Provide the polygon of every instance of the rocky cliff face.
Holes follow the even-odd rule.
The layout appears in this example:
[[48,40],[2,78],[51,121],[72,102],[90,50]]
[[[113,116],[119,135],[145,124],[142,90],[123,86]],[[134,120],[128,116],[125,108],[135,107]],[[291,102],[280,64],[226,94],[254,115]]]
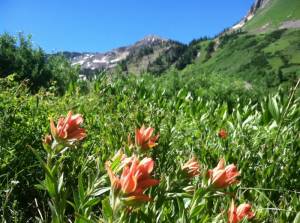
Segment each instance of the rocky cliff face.
[[265,7],[270,0],[256,0],[252,7],[251,8],[249,12],[249,14],[255,14],[258,9],[263,8]]
[[254,4],[251,7],[249,11],[245,17],[238,23],[234,25],[231,29],[232,30],[237,30],[241,28],[245,25],[245,23],[252,19],[258,10],[265,7],[270,1],[271,0],[255,0]]

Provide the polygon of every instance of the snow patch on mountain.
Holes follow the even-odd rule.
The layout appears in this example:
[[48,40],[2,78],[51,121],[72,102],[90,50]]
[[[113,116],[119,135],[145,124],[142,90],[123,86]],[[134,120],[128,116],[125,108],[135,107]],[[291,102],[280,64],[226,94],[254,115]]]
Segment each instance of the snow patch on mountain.
[[128,57],[131,53],[144,47],[150,47],[150,46],[163,44],[169,41],[168,39],[164,39],[158,36],[150,35],[145,37],[141,40],[130,46],[121,47],[108,52],[102,53],[73,53],[65,52],[66,55],[68,55],[72,65],[77,66],[75,65],[80,65],[82,70],[93,70],[110,69],[116,66],[120,62]]

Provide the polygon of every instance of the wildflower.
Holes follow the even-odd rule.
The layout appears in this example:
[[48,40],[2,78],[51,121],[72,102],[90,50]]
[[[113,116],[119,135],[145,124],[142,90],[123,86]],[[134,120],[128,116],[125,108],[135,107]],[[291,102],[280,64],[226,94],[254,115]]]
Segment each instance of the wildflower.
[[152,148],[156,146],[157,144],[156,142],[159,137],[159,135],[158,135],[151,137],[154,130],[155,129],[150,127],[146,128],[143,124],[142,127],[140,129],[136,129],[135,132],[135,144],[140,147],[144,151]]
[[44,145],[50,145],[52,141],[52,139],[51,135],[47,134],[48,135],[45,135],[42,141]]
[[210,179],[211,184],[215,187],[218,188],[224,188],[230,185],[238,182],[236,178],[236,176],[237,178],[240,174],[237,169],[237,167],[233,164],[231,164],[225,167],[225,160],[223,159],[221,159],[218,164],[214,169],[208,171],[208,175]]
[[85,129],[79,127],[83,123],[83,120],[82,115],[78,114],[74,115],[73,116],[71,111],[69,111],[67,115],[67,117],[63,117],[59,118],[56,128],[52,118],[51,120],[50,118],[50,123],[51,133],[53,137],[56,141],[62,141],[71,144],[76,141],[81,140],[86,137]]
[[106,164],[106,168],[111,182],[112,188],[114,192],[119,194],[124,202],[131,203],[135,203],[141,201],[149,201],[151,198],[143,192],[148,188],[157,185],[159,182],[159,180],[151,178],[149,174],[153,171],[154,165],[154,161],[150,158],[145,158],[140,161],[134,156],[129,160],[124,159],[126,162],[125,167],[124,165],[120,178],[111,170],[109,163]]
[[228,135],[227,131],[225,129],[221,129],[218,134],[218,136],[222,139],[227,139]]
[[241,222],[244,218],[247,218],[248,220],[252,219],[255,215],[254,212],[251,211],[251,205],[246,203],[244,203],[240,205],[237,207],[236,208],[234,202],[232,199],[231,205],[228,211],[228,223],[237,223]]
[[200,174],[200,165],[197,161],[195,157],[193,157],[182,166],[182,170],[186,172],[190,178],[197,176]]

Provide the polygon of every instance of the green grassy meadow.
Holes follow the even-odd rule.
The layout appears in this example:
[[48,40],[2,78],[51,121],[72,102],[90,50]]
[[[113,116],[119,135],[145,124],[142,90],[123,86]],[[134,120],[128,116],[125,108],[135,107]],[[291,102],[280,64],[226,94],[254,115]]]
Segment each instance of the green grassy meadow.
[[[128,148],[127,133],[134,135],[134,130],[143,124],[153,127],[160,136],[158,143],[148,154],[155,162],[153,176],[161,181],[159,185],[152,188],[147,192],[154,199],[137,208],[122,214],[122,221],[129,222],[227,222],[227,211],[232,198],[238,203],[246,202],[251,204],[256,217],[251,222],[293,222],[300,210],[299,193],[300,184],[299,177],[299,124],[300,120],[299,99],[292,89],[287,96],[279,93],[263,97],[259,103],[254,103],[249,100],[237,100],[235,104],[221,103],[216,100],[204,100],[196,90],[184,88],[170,90],[153,76],[110,78],[104,77],[90,84],[88,93],[82,90],[82,86],[74,86],[63,96],[55,96],[52,92],[41,91],[33,96],[28,93],[26,86],[17,84],[7,78],[2,80],[2,86],[10,86],[0,92],[1,130],[0,136],[1,164],[0,168],[1,190],[1,217],[3,222],[50,222],[52,217],[48,202],[53,199],[39,184],[45,184],[45,174],[41,165],[32,151],[32,147],[41,159],[46,159],[48,153],[43,149],[41,140],[45,134],[50,132],[49,125],[49,116],[56,120],[70,110],[83,115],[87,137],[74,148],[69,149],[58,156],[63,160],[57,167],[64,177],[61,183],[65,203],[64,221],[85,222],[112,222],[108,199],[110,183],[104,165],[120,148],[129,155],[132,151]],[[239,183],[224,189],[204,193],[207,183],[206,176],[207,170],[214,167],[222,156],[228,164],[234,162],[240,172]],[[201,165],[200,176],[180,182],[180,166],[194,155]],[[228,137],[224,139],[217,136],[221,128],[228,132]],[[193,192],[188,193],[183,189],[187,186],[193,186]]]

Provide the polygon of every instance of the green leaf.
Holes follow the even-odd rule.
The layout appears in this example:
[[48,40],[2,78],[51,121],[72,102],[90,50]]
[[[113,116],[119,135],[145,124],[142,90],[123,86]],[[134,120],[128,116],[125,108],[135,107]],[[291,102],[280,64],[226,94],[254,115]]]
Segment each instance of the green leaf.
[[49,194],[49,196],[53,198],[56,194],[56,182],[52,180],[51,179],[49,176],[46,176],[44,182],[45,187]]
[[78,178],[78,190],[80,201],[82,202],[84,201],[85,193],[85,192],[82,179],[82,175],[80,174]]
[[63,172],[59,179],[58,184],[58,192],[59,194],[63,185],[64,175]]
[[45,186],[42,181],[41,183],[34,185],[36,189],[41,190],[47,190],[47,188],[45,188]]
[[109,198],[107,197],[103,200],[102,201],[102,205],[103,215],[106,220],[111,220],[113,216],[113,211],[110,205]]
[[213,219],[212,223],[217,223],[221,222],[221,221],[223,214],[221,213],[219,214]]
[[83,206],[87,208],[90,208],[98,204],[101,200],[98,198],[93,198],[91,199],[84,204]]
[[300,212],[298,212],[293,222],[294,223],[300,223]]
[[96,191],[96,192],[91,195],[95,196],[99,196],[109,191],[110,191],[110,187],[107,187],[100,189]]
[[123,157],[120,156],[116,158],[111,164],[111,168],[112,170],[116,170],[119,166],[121,162],[121,158]]
[[30,146],[29,147],[36,157],[41,164],[42,167],[46,173],[49,178],[54,182],[55,180],[53,176],[51,171],[48,166],[43,160],[35,149]]
[[81,223],[94,223],[95,221],[89,219],[77,213],[75,213],[76,218],[76,222]]
[[195,206],[192,210],[191,208],[190,214],[190,218],[194,218],[195,216],[199,215],[202,210],[203,210],[205,206],[205,202],[204,200],[197,206]]

